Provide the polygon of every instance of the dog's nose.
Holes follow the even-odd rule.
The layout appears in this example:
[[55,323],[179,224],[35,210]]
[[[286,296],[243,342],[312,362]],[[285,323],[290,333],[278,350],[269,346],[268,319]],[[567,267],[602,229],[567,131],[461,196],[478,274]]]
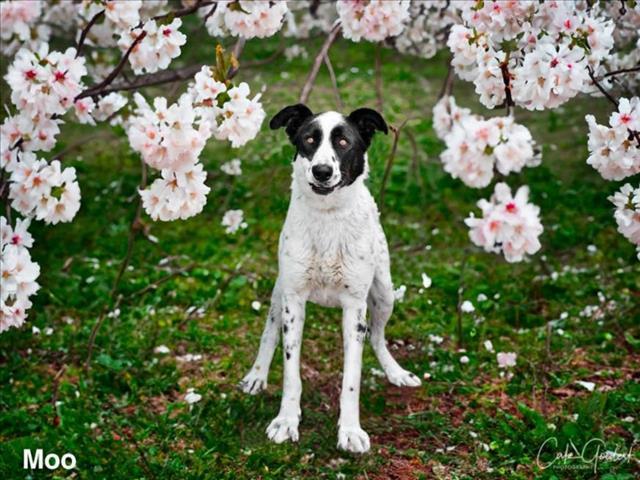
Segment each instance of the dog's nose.
[[328,180],[332,176],[333,170],[332,166],[324,164],[319,164],[321,165],[316,165],[312,167],[312,173],[315,179],[319,181],[324,182]]

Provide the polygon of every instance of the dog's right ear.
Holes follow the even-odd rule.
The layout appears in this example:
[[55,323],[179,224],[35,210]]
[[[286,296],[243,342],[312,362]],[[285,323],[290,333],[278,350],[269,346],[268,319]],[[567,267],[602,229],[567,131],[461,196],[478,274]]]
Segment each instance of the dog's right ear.
[[275,115],[271,120],[269,124],[270,128],[274,130],[279,128],[286,127],[285,129],[287,134],[292,141],[304,121],[314,115],[308,107],[303,104],[297,104],[295,105],[287,106]]

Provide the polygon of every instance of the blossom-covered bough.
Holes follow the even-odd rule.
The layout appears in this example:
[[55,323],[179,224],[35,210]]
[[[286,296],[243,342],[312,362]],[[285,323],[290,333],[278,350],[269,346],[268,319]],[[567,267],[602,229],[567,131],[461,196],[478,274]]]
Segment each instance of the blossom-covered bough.
[[[351,0],[326,1],[244,0],[123,1],[107,0],[53,3],[33,0],[0,2],[1,53],[9,60],[5,80],[11,91],[0,133],[0,197],[6,210],[2,218],[0,331],[24,323],[40,270],[28,254],[33,242],[26,228],[32,220],[53,224],[72,221],[80,207],[82,178],[50,154],[68,123],[96,124],[103,122],[124,127],[131,149],[141,156],[140,202],[129,233],[129,245],[108,304],[93,329],[89,350],[104,316],[119,305],[118,285],[127,267],[143,210],[154,220],[172,221],[197,215],[205,206],[208,192],[207,173],[199,157],[208,141],[224,141],[237,148],[256,138],[266,115],[259,95],[236,77],[243,72],[238,61],[246,41],[280,35],[294,45],[286,53],[291,60],[302,53],[298,43],[313,35],[327,35],[300,93],[300,102],[308,100],[320,68],[325,64],[333,81],[337,105],[342,104],[328,52],[338,35],[355,42],[366,41],[428,59],[444,48],[451,53],[450,73],[432,113],[435,132],[445,145],[441,158],[444,170],[471,188],[486,188],[498,177],[491,199],[478,201],[482,216],[466,218],[472,243],[516,263],[540,250],[540,209],[529,201],[529,187],[520,185],[512,194],[506,176],[541,164],[541,151],[527,127],[516,120],[517,109],[536,111],[557,108],[579,95],[606,96],[614,108],[607,125],[599,124],[592,114],[586,117],[589,152],[588,162],[607,180],[620,181],[640,172],[640,106],[637,93],[640,66],[640,2],[543,1]],[[626,183],[612,199],[619,231],[640,248],[640,188]],[[216,62],[170,68],[190,42],[183,23],[190,15],[209,34]],[[477,115],[458,105],[451,94],[454,76],[473,83],[481,104],[491,110],[505,110],[505,115]],[[144,96],[146,87],[187,80],[190,84],[175,101]],[[247,227],[240,209],[226,211],[222,223],[229,235]],[[223,171],[231,176],[241,173],[239,161],[224,159]],[[393,130],[394,143],[387,167],[389,171],[405,121]],[[58,51],[49,46],[66,41],[68,46]],[[234,45],[226,51],[219,45],[224,40]],[[147,182],[148,168],[155,176]]]

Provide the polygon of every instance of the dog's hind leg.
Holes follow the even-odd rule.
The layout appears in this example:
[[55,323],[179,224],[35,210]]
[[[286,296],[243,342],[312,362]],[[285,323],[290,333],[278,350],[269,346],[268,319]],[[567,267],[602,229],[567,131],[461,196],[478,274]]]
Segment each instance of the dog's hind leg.
[[267,388],[267,379],[268,373],[273,356],[279,340],[282,323],[282,297],[276,282],[271,299],[271,303],[269,311],[261,338],[258,354],[252,368],[239,384],[240,389],[246,393],[254,395]]
[[420,379],[414,374],[402,368],[388,350],[385,338],[385,327],[392,313],[394,300],[393,287],[389,272],[378,269],[369,292],[367,302],[371,317],[370,329],[371,333],[371,343],[377,358],[389,381],[395,385],[416,387],[421,384]]

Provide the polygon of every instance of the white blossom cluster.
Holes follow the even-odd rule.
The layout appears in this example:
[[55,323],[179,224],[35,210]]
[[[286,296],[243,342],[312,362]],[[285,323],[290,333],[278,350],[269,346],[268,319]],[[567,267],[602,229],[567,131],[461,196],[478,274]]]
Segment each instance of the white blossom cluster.
[[470,229],[469,235],[472,242],[476,245],[482,247],[486,252],[502,253],[508,262],[520,262],[528,255],[536,253],[541,247],[539,237],[544,230],[539,217],[539,207],[528,202],[529,190],[527,186],[521,186],[513,197],[508,185],[504,183],[497,183],[493,195],[489,200],[481,199],[477,204],[482,211],[482,217],[476,218],[472,212],[465,222]]
[[186,43],[186,36],[179,30],[182,25],[182,20],[178,18],[157,21],[149,18],[166,9],[166,1],[152,1],[130,0],[126,1],[110,0],[83,0],[78,6],[78,13],[81,19],[80,26],[83,27],[102,11],[104,12],[104,19],[95,23],[91,28],[87,39],[87,43],[101,47],[111,47],[118,46],[122,52],[127,51],[138,37],[144,33],[144,37],[131,52],[128,59],[131,66],[136,74],[144,72],[152,73],[167,68],[172,60],[180,55],[182,46]]
[[579,93],[593,90],[587,67],[597,70],[602,60],[609,55],[614,43],[613,35],[614,25],[598,8],[578,10],[576,2],[566,1],[537,2],[529,1],[506,2],[498,0],[475,0],[456,3],[461,7],[463,23],[453,26],[447,43],[453,55],[452,63],[458,76],[465,80],[474,82],[477,93],[485,106],[492,108],[502,104],[507,100],[505,87],[508,82],[513,101],[518,105],[530,110],[540,110],[559,106]]
[[337,18],[337,11],[334,3],[328,2],[316,2],[312,0],[296,0],[298,1],[288,3],[289,11],[285,18],[285,25],[283,29],[284,35],[288,37],[301,38],[309,38],[314,33],[321,32],[328,33],[334,25]]
[[634,189],[631,184],[625,184],[621,189],[608,199],[615,205],[614,217],[617,223],[619,232],[630,241],[637,246],[638,258],[640,261],[640,185]]
[[467,185],[474,188],[483,188],[490,184],[494,174],[494,168],[504,176],[512,172],[520,172],[525,166],[532,167],[540,164],[540,155],[535,154],[535,144],[528,129],[514,121],[513,117],[496,117],[487,119],[471,114],[469,110],[457,106],[453,97],[445,96],[434,107],[434,126],[437,134],[446,142],[446,148],[440,157],[445,169],[454,178],[459,178]]
[[68,48],[64,53],[55,51],[49,52],[48,44],[42,44],[38,51],[21,49],[8,69],[5,79],[11,90],[11,101],[19,113],[13,117],[7,117],[1,128],[3,138],[10,142],[2,144],[2,152],[15,146],[15,141],[22,140],[21,148],[28,150],[50,150],[55,144],[55,138],[59,131],[58,124],[61,122],[53,117],[63,115],[73,104],[74,99],[83,89],[82,77],[87,74],[84,57],[76,57],[76,49]]
[[248,39],[255,38],[264,38],[272,36],[281,29],[285,16],[288,12],[287,2],[283,0],[220,0],[213,7],[200,9],[199,14],[206,19],[205,25],[209,34],[213,36],[225,36],[229,35]]
[[629,176],[640,173],[640,100],[637,96],[630,99],[623,98],[619,100],[618,110],[610,115],[609,126],[597,124],[594,115],[586,115],[585,119],[589,127],[589,137],[588,141],[589,155],[587,163],[593,167],[607,180],[621,180]]
[[80,207],[80,193],[74,168],[62,168],[59,161],[48,162],[37,158],[33,152],[39,150],[50,151],[55,144],[60,122],[58,118],[73,106],[75,97],[83,90],[82,78],[86,73],[84,58],[78,57],[74,48],[69,48],[63,53],[55,51],[49,52],[46,43],[36,52],[25,49],[20,50],[9,67],[5,79],[11,89],[11,101],[19,113],[13,116],[8,116],[0,128],[0,166],[9,173],[9,195],[12,207],[25,216],[32,216],[49,224],[71,221]]
[[46,2],[37,0],[12,0],[0,2],[0,24],[2,27],[0,30],[0,37],[1,45],[0,52],[5,55],[9,55],[14,53],[21,47],[32,48],[30,49],[38,48],[41,42],[48,42],[50,35],[50,27],[42,22],[38,22],[42,14]]
[[221,225],[225,227],[225,231],[229,234],[233,234],[242,229],[246,229],[248,225],[244,220],[244,214],[242,210],[228,210],[224,215],[222,220]]
[[17,220],[14,229],[4,216],[0,216],[0,277],[2,281],[2,287],[0,291],[0,334],[12,327],[20,327],[27,318],[27,310],[33,306],[29,298],[40,288],[36,281],[40,273],[40,269],[37,263],[33,262],[28,249],[33,246],[33,239],[28,230],[30,219]]
[[9,197],[12,201],[11,206],[26,217],[34,217],[48,224],[56,224],[60,222],[69,222],[74,218],[80,207],[81,196],[74,167],[63,168],[58,160],[54,160],[50,163],[42,159],[38,160],[35,154],[31,152],[21,152],[16,160],[6,165],[5,169],[10,173],[10,184]]
[[459,21],[455,8],[448,8],[447,0],[436,0],[427,2],[421,1],[411,1],[405,28],[393,41],[395,48],[402,53],[427,58],[431,58],[445,45],[448,28]]
[[126,126],[131,147],[138,152],[149,166],[161,170],[161,177],[155,180],[150,187],[140,192],[145,210],[154,220],[168,221],[188,218],[201,212],[206,202],[206,196],[210,189],[205,185],[206,173],[198,160],[207,140],[213,135],[218,139],[230,141],[233,147],[240,147],[256,136],[266,115],[259,100],[260,94],[250,99],[250,90],[246,82],[228,89],[225,83],[216,80],[210,67],[205,66],[195,75],[194,82],[187,93],[182,95],[176,103],[168,106],[165,97],[156,97],[152,108],[140,94],[135,94],[136,110]]
[[406,21],[409,17],[410,0],[398,0],[390,1],[378,0],[360,1],[338,0],[336,6],[344,37],[358,43],[362,39],[373,42],[379,42],[391,37],[397,36],[404,30]]
[[180,55],[182,46],[186,43],[186,36],[178,30],[182,25],[181,19],[177,18],[167,25],[159,25],[153,20],[146,21],[142,28],[138,28],[124,32],[117,44],[123,51],[127,51],[136,39],[144,32],[146,34],[142,40],[133,50],[129,57],[129,61],[135,74],[150,73],[166,69],[172,60]]

